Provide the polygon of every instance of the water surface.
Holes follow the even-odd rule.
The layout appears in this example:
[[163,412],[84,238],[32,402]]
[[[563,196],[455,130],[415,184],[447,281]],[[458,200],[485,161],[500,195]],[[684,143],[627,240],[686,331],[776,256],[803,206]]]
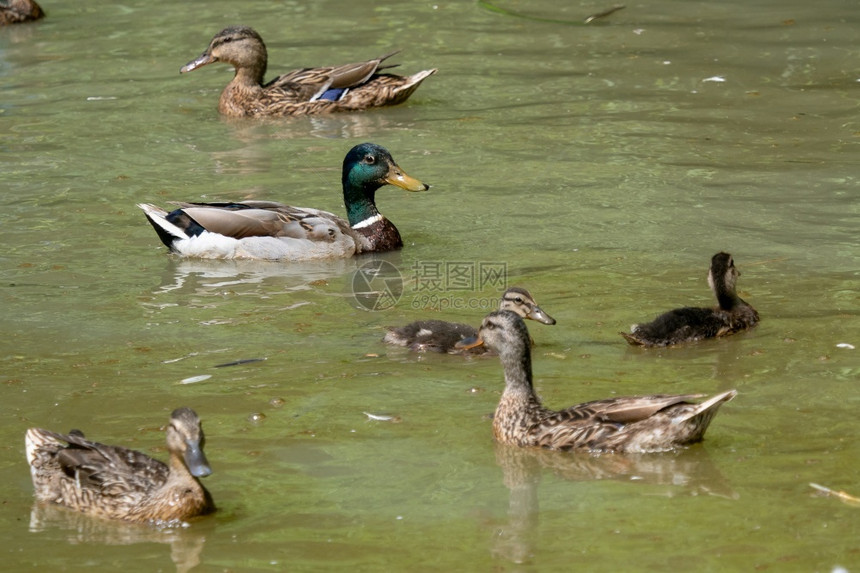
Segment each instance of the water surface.
[[[167,3],[45,0],[44,22],[0,30],[0,140],[2,271],[0,476],[7,485],[0,527],[7,569],[266,571],[348,567],[361,570],[551,570],[628,571],[829,570],[860,567],[860,509],[814,493],[810,481],[858,494],[858,351],[836,345],[858,343],[858,15],[845,2],[668,2],[634,4],[588,27],[579,23],[605,4],[539,2],[357,3],[344,1]],[[626,393],[740,391],[715,420],[704,443],[677,454],[633,458],[513,451],[493,446],[489,420],[502,386],[498,361],[415,355],[380,344],[385,326],[430,316],[478,324],[503,284],[527,286],[559,325],[534,325],[536,389],[550,407]],[[338,173],[346,150],[364,140],[383,144],[407,172],[433,185],[428,193],[378,192],[380,209],[399,226],[407,247],[383,258],[403,275],[402,297],[392,309],[369,313],[352,297],[353,273],[369,259],[310,265],[177,260],[167,255],[135,203],[265,198],[342,212]],[[192,406],[203,418],[214,474],[205,481],[221,510],[177,532],[111,525],[35,506],[22,446],[26,427],[81,428],[91,437],[165,457],[162,425],[179,405]],[[353,115],[250,122],[219,119],[216,99],[232,73],[223,65],[177,74],[223,26],[253,25],[268,42],[271,75],[297,67],[371,58],[399,47],[402,73],[439,67],[405,106]],[[758,329],[730,339],[660,352],[629,349],[616,332],[674,306],[711,304],[705,276],[711,255],[731,251],[741,272],[740,292],[764,317]],[[481,268],[504,268],[503,280],[480,280]],[[400,423],[371,421],[364,413],[399,415]],[[266,359],[218,369],[217,364],[254,358]]]

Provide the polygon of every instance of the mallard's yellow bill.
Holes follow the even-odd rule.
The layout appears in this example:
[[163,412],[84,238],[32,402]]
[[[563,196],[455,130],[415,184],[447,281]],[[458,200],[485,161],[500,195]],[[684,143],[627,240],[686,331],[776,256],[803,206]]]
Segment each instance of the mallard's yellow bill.
[[385,177],[385,181],[390,184],[399,187],[408,191],[423,191],[428,190],[430,186],[408,175],[397,165],[392,165]]

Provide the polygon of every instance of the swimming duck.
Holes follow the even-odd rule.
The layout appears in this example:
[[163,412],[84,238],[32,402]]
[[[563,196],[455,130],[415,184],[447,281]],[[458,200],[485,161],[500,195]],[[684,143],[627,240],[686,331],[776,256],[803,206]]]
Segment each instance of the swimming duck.
[[[470,350],[455,347],[459,341],[477,336],[477,330],[470,325],[436,320],[424,320],[411,323],[402,327],[392,327],[382,340],[389,344],[407,347],[411,350],[418,352],[428,351],[441,353],[462,354],[485,354],[491,352],[486,347],[480,346]],[[500,303],[500,309],[513,311],[523,318],[531,319],[547,325],[556,325],[556,320],[543,311],[538,305],[528,290],[512,286],[503,293]]]
[[39,5],[33,0],[0,0],[0,25],[6,25],[36,20],[43,17],[44,13]]
[[730,335],[754,327],[759,321],[759,316],[756,310],[736,294],[736,282],[740,272],[735,268],[732,255],[721,251],[712,257],[708,278],[708,282],[718,301],[718,308],[702,308],[686,307],[672,310],[661,315],[651,322],[632,326],[631,333],[620,333],[631,345],[650,346],[667,346]]
[[171,462],[167,465],[140,452],[117,446],[110,446],[86,440],[82,432],[74,430],[66,435],[32,427],[26,431],[26,453],[37,500],[62,505],[91,515],[134,522],[176,522],[215,511],[213,500],[198,478],[207,476],[212,472],[203,451],[204,434],[197,414],[189,408],[184,407],[172,411],[166,437]]
[[612,398],[584,403],[559,411],[549,410],[542,405],[533,388],[530,345],[527,327],[520,316],[510,311],[496,311],[485,317],[476,339],[460,342],[462,347],[484,344],[499,354],[504,370],[505,388],[493,418],[493,432],[497,442],[521,446],[536,446],[550,449],[637,453],[668,451],[701,440],[711,420],[721,405],[736,396],[736,390],[724,392],[697,404],[688,401],[705,395],[660,395]]
[[331,213],[315,209],[293,207],[274,202],[253,200],[233,203],[178,203],[180,208],[170,212],[150,204],[139,204],[164,244],[180,256],[216,259],[250,259],[292,261],[346,258],[359,253],[389,251],[402,247],[402,240],[396,227],[378,211],[375,202],[375,190],[388,183],[409,191],[427,190],[429,186],[409,176],[398,166],[385,148],[371,143],[354,146],[344,158],[342,174],[343,195],[348,221]]
[[179,72],[186,73],[213,62],[225,62],[235,67],[235,76],[222,93],[219,102],[219,111],[224,115],[238,117],[289,116],[363,110],[374,107],[400,104],[410,97],[425,78],[435,73],[436,69],[425,70],[410,76],[377,73],[388,66],[379,65],[397,51],[372,60],[331,67],[297,69],[263,84],[267,63],[267,51],[261,36],[252,28],[244,26],[227,27],[215,35],[202,55],[183,66]]

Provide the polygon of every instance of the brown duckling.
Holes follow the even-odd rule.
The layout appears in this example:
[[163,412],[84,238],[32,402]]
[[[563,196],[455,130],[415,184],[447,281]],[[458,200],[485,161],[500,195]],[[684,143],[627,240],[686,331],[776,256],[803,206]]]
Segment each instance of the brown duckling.
[[172,411],[166,437],[171,460],[167,465],[140,452],[117,446],[110,446],[86,440],[81,432],[74,430],[66,435],[32,427],[26,431],[26,452],[36,497],[39,501],[55,503],[98,517],[138,522],[173,523],[212,512],[215,508],[212,498],[198,479],[212,473],[203,450],[205,440],[199,418],[192,409],[184,407]]
[[559,411],[550,410],[544,407],[535,393],[532,380],[531,356],[528,330],[521,317],[511,311],[496,311],[487,316],[480,327],[477,339],[461,342],[461,346],[486,345],[499,354],[504,370],[505,388],[493,418],[493,432],[497,442],[521,446],[533,446],[563,450],[583,450],[595,452],[628,452],[641,453],[667,451],[702,440],[705,431],[720,406],[736,396],[736,390],[724,392],[697,404],[688,401],[705,395],[660,395],[612,398],[584,403]]
[[717,308],[705,308],[687,307],[675,309],[659,316],[650,323],[633,325],[630,333],[619,333],[632,345],[649,346],[669,346],[706,339],[726,336],[752,328],[759,322],[759,316],[756,310],[736,294],[736,282],[740,272],[736,269],[731,255],[722,251],[712,257],[708,278],[708,282],[718,301]]
[[[477,355],[490,353],[489,349],[483,346],[467,349],[459,348],[455,345],[462,340],[477,337],[477,330],[470,325],[436,320],[422,320],[400,327],[391,327],[382,341],[394,345],[408,347],[411,351],[422,352],[428,351],[441,353]],[[543,324],[552,325],[556,324],[556,320],[542,310],[528,290],[517,287],[510,287],[503,293],[500,303],[500,310],[509,310],[524,318],[535,320]]]
[[261,36],[252,28],[244,26],[227,27],[215,35],[202,55],[182,67],[180,73],[186,73],[213,62],[225,62],[235,67],[235,76],[222,93],[219,102],[219,110],[222,114],[235,117],[290,116],[362,110],[374,107],[400,104],[410,97],[425,78],[435,73],[435,69],[425,70],[410,76],[377,73],[388,66],[379,65],[396,52],[368,61],[329,67],[297,69],[263,84],[267,65],[267,51]]
[[0,0],[0,26],[37,20],[43,17],[44,13],[40,6],[33,0]]

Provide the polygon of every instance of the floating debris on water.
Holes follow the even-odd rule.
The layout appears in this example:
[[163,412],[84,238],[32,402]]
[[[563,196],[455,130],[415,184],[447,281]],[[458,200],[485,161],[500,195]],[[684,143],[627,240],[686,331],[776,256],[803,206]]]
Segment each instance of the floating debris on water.
[[267,358],[252,358],[250,359],[242,359],[226,363],[219,364],[214,366],[214,368],[218,368],[227,367],[245,364],[250,363],[259,362],[267,360]]
[[604,18],[624,8],[624,5],[615,5],[610,8],[587,17],[584,21],[576,20],[568,20],[538,15],[534,15],[509,9],[502,6],[499,6],[497,2],[489,0],[479,0],[478,4],[483,8],[502,15],[534,21],[579,26],[586,24],[598,19]]
[[394,423],[398,423],[402,422],[402,417],[395,415],[385,415],[375,414],[367,412],[362,413],[367,416],[369,420],[389,422]]
[[860,498],[847,493],[843,491],[837,491],[822,485],[810,482],[809,485],[823,494],[829,496],[835,497],[849,505],[860,507]]
[[180,384],[191,384],[204,381],[212,377],[213,376],[209,374],[200,375],[187,378],[180,381]]
[[255,413],[251,413],[248,417],[248,421],[252,422],[253,423],[259,423],[265,420],[266,416],[264,413],[256,412]]
[[625,5],[616,5],[607,9],[589,16],[585,18],[584,23],[588,24],[598,19],[604,18],[616,12],[625,8]]
[[198,354],[197,352],[193,352],[183,356],[177,358],[165,360],[162,361],[163,364],[167,364],[174,363],[184,360],[191,357],[197,356]]
[[838,348],[851,349],[851,350],[855,349],[855,346],[849,343],[839,343],[835,346]]
[[561,360],[566,360],[567,356],[563,354],[554,352],[545,352],[543,355],[547,357],[553,358]]

